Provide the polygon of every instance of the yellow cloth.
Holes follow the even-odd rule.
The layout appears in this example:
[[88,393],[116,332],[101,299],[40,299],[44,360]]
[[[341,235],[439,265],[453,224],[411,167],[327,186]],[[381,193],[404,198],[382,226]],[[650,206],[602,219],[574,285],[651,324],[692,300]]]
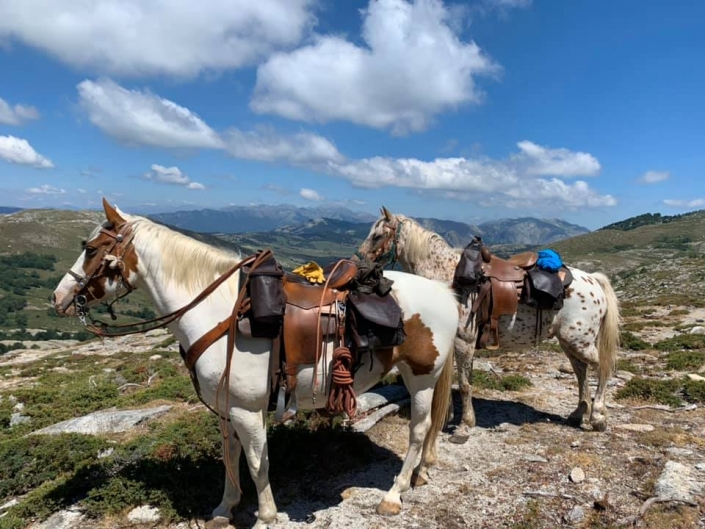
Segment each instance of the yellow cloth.
[[317,263],[313,262],[309,262],[309,263],[302,265],[297,268],[293,270],[293,273],[304,277],[311,282],[320,284],[324,283],[325,279],[323,270]]

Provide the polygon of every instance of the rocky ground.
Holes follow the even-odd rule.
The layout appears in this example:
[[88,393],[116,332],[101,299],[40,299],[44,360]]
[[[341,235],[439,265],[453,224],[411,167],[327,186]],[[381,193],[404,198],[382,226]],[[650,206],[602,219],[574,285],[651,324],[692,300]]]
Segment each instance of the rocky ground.
[[[705,527],[705,413],[697,397],[664,405],[653,392],[618,393],[635,379],[686,380],[705,385],[705,361],[691,360],[686,369],[666,369],[674,350],[653,348],[653,344],[681,335],[696,335],[705,318],[705,310],[682,307],[643,307],[627,316],[627,324],[659,320],[664,326],[633,325],[634,334],[646,340],[648,348],[621,351],[619,370],[608,387],[608,430],[594,433],[586,424],[580,429],[567,426],[564,420],[577,403],[577,386],[566,357],[549,345],[536,350],[476,359],[476,370],[498,380],[510,374],[526,376],[533,385],[517,390],[476,389],[474,401],[478,423],[465,445],[448,442],[454,423],[440,437],[438,466],[431,469],[431,482],[404,494],[402,514],[389,518],[378,516],[374,510],[400,469],[408,438],[407,410],[388,416],[363,434],[350,432],[330,451],[324,428],[309,435],[310,447],[287,441],[272,444],[278,462],[295,461],[301,468],[292,476],[283,462],[269,470],[280,513],[275,527],[348,528],[553,528],[557,527],[606,528],[628,527],[669,528]],[[150,357],[150,362],[179,361],[174,343],[165,343],[165,336],[157,332],[149,336],[128,337],[109,342],[84,345],[55,343],[40,350],[13,351],[0,359],[0,394],[6,400],[40,380],[43,372],[30,369],[56,357],[79,358],[96,365],[119,353],[127,361],[129,354],[148,355],[158,348],[160,358]],[[167,523],[158,509],[133,503],[115,514],[89,518],[79,500],[73,505],[57,507],[53,515],[30,525],[35,528],[206,527],[201,515]],[[205,412],[196,400],[151,400],[144,408],[162,406],[155,421]],[[249,527],[254,521],[256,501],[247,477],[243,478],[244,499],[233,523],[235,527]],[[0,497],[0,527],[18,527],[7,522],[24,499],[24,495]],[[209,479],[217,503],[223,466],[215,459],[198,476]],[[136,421],[130,434],[116,433],[110,439],[116,446],[147,431],[146,422]],[[27,412],[16,398],[11,421],[31,432],[32,427],[22,422]],[[214,507],[212,503],[199,506],[204,515]],[[45,368],[61,372],[61,365],[47,363]],[[456,418],[460,410],[456,393]]]

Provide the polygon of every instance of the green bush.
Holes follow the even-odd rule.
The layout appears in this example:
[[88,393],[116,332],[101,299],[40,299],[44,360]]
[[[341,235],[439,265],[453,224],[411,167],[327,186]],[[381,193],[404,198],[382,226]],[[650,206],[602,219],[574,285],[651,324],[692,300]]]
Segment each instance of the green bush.
[[643,350],[648,349],[652,346],[647,342],[632,333],[628,331],[622,331],[621,334],[620,341],[622,347],[631,350]]
[[681,334],[668,339],[657,342],[654,346],[657,349],[661,351],[674,351],[686,349],[691,350],[705,349],[705,335],[691,334]]
[[705,364],[705,351],[676,351],[669,353],[667,361],[666,368],[670,370],[676,370],[683,371],[696,370]]

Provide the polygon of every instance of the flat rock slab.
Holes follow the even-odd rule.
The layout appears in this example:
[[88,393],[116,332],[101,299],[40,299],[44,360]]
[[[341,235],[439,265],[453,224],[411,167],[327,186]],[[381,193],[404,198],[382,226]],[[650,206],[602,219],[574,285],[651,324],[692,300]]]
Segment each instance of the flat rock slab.
[[395,384],[379,387],[362,394],[357,397],[357,407],[358,413],[364,413],[370,410],[407,398],[409,395],[406,386]]
[[123,410],[112,409],[95,412],[85,416],[64,421],[31,433],[31,435],[46,434],[77,433],[95,435],[111,433],[119,433],[128,431],[144,421],[157,417],[169,411],[173,406],[167,405],[145,409]]
[[697,497],[704,492],[702,481],[693,475],[693,469],[689,466],[673,461],[667,461],[664,468],[655,485],[655,496],[664,499],[694,503]]

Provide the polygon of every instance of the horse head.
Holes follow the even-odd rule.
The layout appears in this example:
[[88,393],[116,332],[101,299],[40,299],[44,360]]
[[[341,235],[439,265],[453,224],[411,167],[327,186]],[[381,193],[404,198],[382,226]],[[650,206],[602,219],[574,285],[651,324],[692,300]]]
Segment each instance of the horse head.
[[394,263],[397,258],[397,246],[400,234],[399,231],[402,221],[399,217],[391,213],[384,205],[381,209],[381,216],[373,225],[367,237],[362,243],[356,253],[358,258],[385,265],[389,263]]
[[134,290],[134,284],[137,277],[137,255],[133,243],[132,225],[117,209],[113,207],[103,197],[103,204],[106,220],[95,229],[88,240],[83,242],[83,250],[73,265],[61,280],[51,297],[52,304],[59,315],[73,315],[82,308],[96,304],[110,297],[119,298]]

